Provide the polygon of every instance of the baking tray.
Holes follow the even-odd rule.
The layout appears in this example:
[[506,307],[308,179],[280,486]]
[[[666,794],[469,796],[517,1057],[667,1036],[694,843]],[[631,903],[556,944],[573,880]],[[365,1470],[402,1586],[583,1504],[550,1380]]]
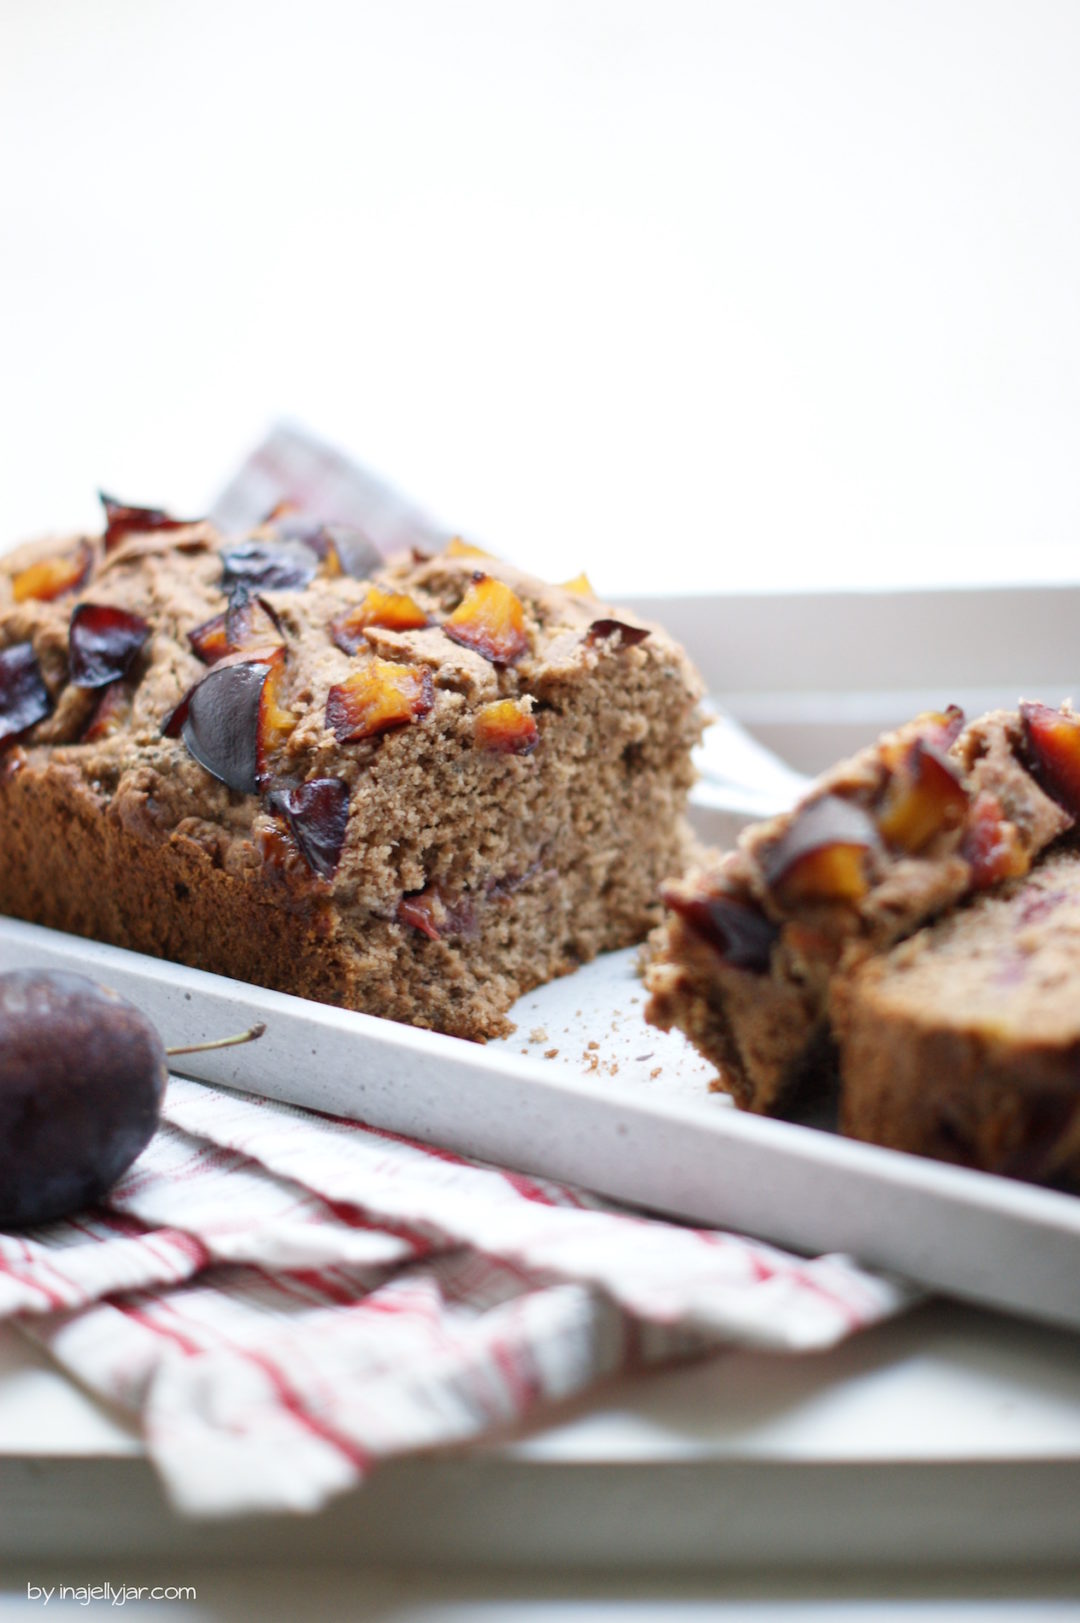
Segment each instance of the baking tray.
[[267,1031],[256,1044],[185,1058],[184,1074],[355,1119],[529,1172],[574,1182],[642,1208],[709,1225],[736,1228],[806,1252],[845,1252],[958,1297],[1062,1325],[1080,1327],[1080,1198],[847,1140],[818,1128],[749,1116],[707,1088],[710,1070],[678,1035],[664,1036],[645,1025],[634,951],[612,954],[518,1001],[515,1036],[484,1046],[307,1001],[16,921],[0,919],[0,970],[31,965],[78,970],[111,985],[146,1011],[168,1044],[220,1036],[263,1020]]

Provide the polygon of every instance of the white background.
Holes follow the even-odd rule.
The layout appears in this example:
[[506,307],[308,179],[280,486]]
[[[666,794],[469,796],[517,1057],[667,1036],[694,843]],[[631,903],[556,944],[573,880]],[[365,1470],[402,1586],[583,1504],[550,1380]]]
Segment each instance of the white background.
[[519,4],[482,0],[0,0],[0,542],[93,520],[99,483],[128,499],[197,512],[272,418],[290,414],[341,444],[470,536],[556,577],[588,566],[601,590],[1078,578],[1080,368],[1080,6],[1048,0],[759,0],[564,0]]

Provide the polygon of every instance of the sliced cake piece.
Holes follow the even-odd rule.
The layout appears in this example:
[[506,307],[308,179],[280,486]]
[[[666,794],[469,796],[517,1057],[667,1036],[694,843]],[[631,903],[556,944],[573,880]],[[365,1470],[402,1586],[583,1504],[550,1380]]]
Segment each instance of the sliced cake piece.
[[842,1131],[860,1139],[988,1170],[1035,1179],[1080,1175],[1080,851],[1057,848],[1028,875],[997,894],[985,894],[834,982],[830,1012],[839,1058]]
[[1049,767],[1074,749],[1080,762],[1080,720],[1069,710],[1026,705],[1021,712],[994,712],[968,724],[956,708],[919,717],[825,774],[792,811],[743,831],[737,849],[663,887],[669,914],[648,971],[648,1019],[665,1030],[678,1025],[719,1069],[720,1081],[744,1108],[767,1114],[787,1109],[828,1039],[827,1000],[834,975],[901,939],[963,898],[1025,874],[1040,851],[1072,825],[1080,804],[1080,774],[1075,797]]
[[661,628],[640,624],[582,592],[551,587],[458,543],[438,556],[387,563],[337,531],[263,529],[231,543],[209,527],[111,503],[105,536],[41,544],[0,561],[0,909],[20,917],[268,986],[473,1038],[506,1031],[506,1010],[522,992],[607,950],[639,941],[659,919],[658,882],[689,858],[683,815],[700,725],[698,677]]

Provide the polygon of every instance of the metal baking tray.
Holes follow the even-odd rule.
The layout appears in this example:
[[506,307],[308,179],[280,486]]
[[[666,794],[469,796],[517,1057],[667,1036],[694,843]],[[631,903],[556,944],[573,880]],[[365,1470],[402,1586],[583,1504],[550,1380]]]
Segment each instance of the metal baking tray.
[[481,1045],[318,1004],[12,920],[0,920],[0,970],[33,965],[78,970],[111,985],[143,1009],[170,1044],[223,1035],[263,1020],[267,1031],[257,1043],[184,1059],[185,1074],[361,1121],[522,1170],[575,1183],[648,1210],[743,1231],[807,1252],[844,1252],[961,1298],[1063,1325],[1080,1326],[1080,1198],[853,1142],[817,1128],[745,1115],[707,1087],[711,1070],[678,1035],[664,1036],[645,1025],[634,951],[612,954],[524,997],[511,1012],[519,1027],[512,1038]]

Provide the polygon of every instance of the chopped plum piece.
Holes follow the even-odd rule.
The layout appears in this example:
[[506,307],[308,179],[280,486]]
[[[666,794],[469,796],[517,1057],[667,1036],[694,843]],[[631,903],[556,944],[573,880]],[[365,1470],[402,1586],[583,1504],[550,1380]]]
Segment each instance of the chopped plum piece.
[[341,743],[359,741],[420,719],[432,709],[434,702],[434,686],[431,671],[426,668],[372,658],[341,684],[330,688],[325,710],[326,722]]
[[495,555],[477,546],[466,542],[459,536],[455,536],[447,544],[443,551],[443,556],[450,558],[464,558],[468,557],[494,559]]
[[688,897],[675,887],[661,889],[661,899],[713,947],[726,963],[753,973],[764,974],[769,970],[771,950],[779,935],[779,927],[766,917],[752,897],[731,892],[712,895],[706,894]]
[[876,818],[879,831],[888,844],[910,853],[918,852],[942,831],[959,826],[966,816],[969,798],[956,768],[933,747],[916,737],[910,744],[889,778]]
[[215,777],[240,793],[253,794],[259,790],[259,722],[263,689],[271,669],[284,659],[284,648],[279,646],[223,658],[190,689],[163,724],[161,733],[169,738],[180,735],[193,758]]
[[331,879],[339,864],[347,827],[349,807],[349,787],[343,780],[337,777],[312,780],[289,789],[272,790],[267,796],[268,807],[286,821],[299,849],[314,872],[322,878]]
[[31,643],[27,640],[0,651],[0,746],[15,738],[51,713],[52,702]]
[[77,591],[86,581],[94,563],[94,550],[89,541],[83,540],[74,551],[40,561],[19,572],[12,580],[14,602],[20,603],[28,600],[51,601],[69,592]]
[[99,496],[105,511],[106,519],[104,541],[106,552],[111,551],[128,534],[139,534],[155,530],[169,530],[185,528],[198,521],[174,518],[162,510],[133,506],[121,503],[100,491]]
[[272,661],[261,692],[256,729],[256,773],[260,787],[264,787],[272,777],[274,759],[297,724],[295,716],[281,704],[281,688],[284,675],[284,655]]
[[766,882],[783,907],[815,902],[856,902],[866,894],[869,884],[866,868],[866,855],[880,847],[880,840],[875,824],[867,812],[853,802],[834,795],[826,795],[799,808],[787,829],[764,855],[761,863]]
[[102,689],[92,714],[81,736],[81,742],[97,742],[112,735],[123,725],[131,710],[131,697],[126,683],[122,679],[113,682]]
[[1024,850],[1016,826],[1007,819],[997,797],[989,791],[983,791],[976,798],[971,808],[960,852],[971,867],[973,884],[977,888],[984,888],[1006,879],[1024,876],[1030,867],[1030,858]]
[[615,619],[601,618],[592,622],[585,634],[584,641],[591,647],[600,642],[616,639],[618,648],[636,646],[649,636],[648,628],[633,626]]
[[478,571],[458,607],[443,625],[443,630],[452,640],[480,654],[497,665],[512,665],[525,653],[529,645],[522,602],[508,585]]
[[421,629],[430,624],[428,616],[409,594],[385,590],[373,585],[362,601],[331,622],[330,633],[335,644],[348,654],[353,655],[367,645],[363,633],[368,626],[402,631]]
[[280,619],[263,599],[249,596],[244,588],[236,587],[226,610],[188,632],[188,639],[195,653],[208,665],[216,664],[221,658],[249,648],[269,644],[282,633]]
[[492,752],[525,755],[535,750],[540,740],[538,725],[532,714],[519,700],[505,699],[488,704],[477,712],[474,722],[474,739],[479,748]]
[[253,593],[271,590],[303,589],[308,586],[318,572],[320,562],[318,554],[306,542],[298,540],[250,540],[231,547],[223,555],[223,589],[229,591],[241,584]]
[[150,634],[149,624],[141,617],[114,606],[82,603],[72,613],[69,634],[69,659],[71,679],[76,687],[89,689],[104,687],[126,675]]
[[470,898],[462,896],[453,906],[446,903],[437,885],[432,884],[420,892],[404,896],[398,906],[396,913],[398,922],[412,926],[433,941],[450,936],[472,937],[476,933],[477,925],[474,906]]
[[596,594],[586,573],[582,572],[562,584],[562,589],[574,595],[589,597],[595,597]]
[[363,580],[385,561],[381,551],[372,539],[358,527],[342,523],[329,523],[306,518],[291,510],[288,503],[281,503],[268,515],[266,523],[273,524],[276,534],[284,540],[302,542],[316,554],[323,566],[322,573],[331,577],[342,574]]
[[1024,739],[1044,786],[1074,817],[1080,816],[1080,716],[1038,703],[1023,703],[1019,708]]

